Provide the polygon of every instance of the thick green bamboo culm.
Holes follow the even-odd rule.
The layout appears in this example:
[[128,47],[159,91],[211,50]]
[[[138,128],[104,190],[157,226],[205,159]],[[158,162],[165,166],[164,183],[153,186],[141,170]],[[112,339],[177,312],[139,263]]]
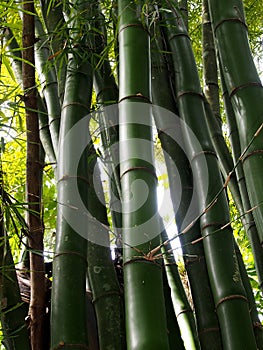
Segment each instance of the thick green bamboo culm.
[[[233,161],[223,137],[221,128],[220,127],[221,123],[216,122],[216,116],[220,117],[219,97],[218,92],[218,75],[214,42],[207,0],[203,0],[203,48],[207,50],[203,52],[204,72],[204,80],[207,82],[205,91],[209,104],[205,102],[207,121],[215,149],[219,158],[222,172],[225,179],[230,176],[228,185],[238,210],[241,215],[241,219],[250,241],[253,253],[255,259],[255,263],[260,285],[262,280],[262,264],[263,258],[262,254],[263,250],[259,242],[257,230],[254,222],[253,215],[249,210],[251,207],[249,201],[242,163],[238,160],[241,153],[240,143],[237,131],[237,127],[233,110],[224,82],[224,77],[221,73],[221,83],[225,105],[227,121],[232,149]],[[238,165],[234,169],[234,163]]]
[[[198,174],[198,179],[203,178],[197,188],[199,203],[199,210],[203,214],[200,221],[202,231],[206,261],[216,309],[219,321],[224,349],[257,349],[245,293],[238,268],[234,248],[232,231],[227,226],[224,230],[220,228],[229,222],[229,214],[221,177],[214,150],[210,141],[208,130],[206,126],[202,92],[189,38],[179,14],[175,10],[171,11],[165,1],[162,5],[168,10],[163,13],[166,23],[165,27],[175,63],[178,104],[180,115],[193,131],[200,142],[201,150],[195,149],[188,130],[183,130],[188,146],[188,153],[194,177]],[[204,212],[216,195],[217,200],[209,209]],[[205,175],[205,168],[201,158],[204,157],[208,172]],[[239,334],[242,327],[243,333]],[[220,234],[216,231],[220,229]]]
[[244,174],[243,165],[239,158],[241,154],[241,149],[238,135],[238,131],[234,113],[233,108],[228,95],[224,81],[223,75],[221,73],[221,81],[223,93],[224,105],[225,105],[227,122],[229,127],[230,141],[234,162],[236,165],[235,171],[237,175],[237,180],[240,191],[240,195],[242,199],[243,208],[242,217],[242,222],[247,233],[251,246],[254,258],[255,264],[256,269],[259,282],[259,286],[262,290],[263,284],[263,249],[261,243],[260,245],[259,237],[252,212],[250,210],[251,206],[248,194],[246,180]]
[[[59,153],[58,162],[58,211],[56,245],[53,267],[52,303],[51,322],[51,350],[62,346],[66,349],[88,349],[87,321],[85,304],[86,304],[87,245],[87,240],[83,232],[76,232],[72,227],[74,220],[80,221],[83,220],[81,209],[77,212],[70,206],[75,204],[74,199],[77,194],[71,187],[77,181],[79,191],[84,198],[88,195],[87,186],[88,180],[87,165],[87,157],[81,156],[76,149],[76,140],[68,136],[71,141],[67,142],[67,135],[89,113],[92,91],[93,73],[91,65],[91,54],[86,55],[86,46],[89,39],[89,31],[87,30],[84,36],[78,41],[78,45],[70,52],[67,70],[67,76],[61,120]],[[85,6],[89,7],[89,2],[81,1],[73,6],[70,14],[76,20],[75,25],[82,23],[86,15]],[[89,141],[81,126],[78,134],[82,132],[81,142]],[[72,39],[76,44],[77,33],[72,30]],[[88,223],[83,222],[84,228]],[[75,158],[79,156],[79,163]],[[81,12],[76,16],[77,11]],[[75,215],[79,215],[76,219]]]
[[[152,70],[152,97],[154,105],[166,108],[172,111],[175,111],[176,107],[171,93],[166,63],[162,54],[163,49],[161,39],[161,35],[160,30],[155,27],[152,35],[151,46],[152,54],[151,58]],[[177,270],[177,266],[173,266],[175,263],[174,258],[166,256],[164,251],[164,255],[167,267],[166,268],[167,273],[170,277],[168,278],[171,288],[173,302],[176,301],[177,307],[174,305],[179,324],[183,332],[183,337],[187,343],[191,345],[192,348],[199,348],[199,343],[196,331],[195,322],[192,311],[182,286],[178,286],[178,284],[182,284]],[[176,147],[175,141],[171,139],[172,121],[173,116],[171,113],[169,120],[169,127],[167,124],[169,118],[163,118],[162,112],[164,111],[154,107],[153,113],[160,140],[163,148],[165,152],[164,157],[165,158],[173,202],[176,209],[178,200],[175,198],[177,193],[177,185],[186,178],[180,174],[180,179],[176,178],[173,172],[173,168],[169,162],[170,157],[173,158],[174,162],[178,161],[181,148],[178,146]],[[166,241],[168,237],[163,237],[165,231],[162,231],[162,242]],[[183,191],[189,190],[189,188],[182,183]],[[185,167],[177,166],[177,170],[185,169]],[[170,127],[169,132],[170,136],[166,134],[167,128]],[[169,250],[171,247],[169,244],[164,248]],[[181,310],[186,310],[182,314]],[[163,88],[160,90],[160,85]],[[178,303],[180,305],[178,309]]]
[[[122,190],[123,220],[124,268],[126,322],[127,350],[150,350],[169,349],[166,322],[165,305],[162,284],[162,266],[152,259],[145,258],[151,249],[159,245],[158,226],[159,216],[156,216],[156,187],[157,181],[153,164],[151,117],[149,105],[150,97],[150,84],[149,35],[147,31],[146,23],[142,23],[142,8],[145,2],[118,1],[119,21],[119,94],[120,126],[120,171]],[[141,149],[138,145],[140,138],[144,145],[144,159],[141,159]],[[142,206],[139,205],[141,197],[146,193],[146,197]],[[144,193],[139,185],[144,182]],[[152,232],[156,232],[153,237]]]
[[[160,30],[155,25],[152,41],[152,89],[153,103],[166,109],[154,108],[154,117],[163,150],[168,174],[170,191],[175,213],[177,229],[180,232],[195,218],[188,214],[188,218],[186,219],[193,192],[193,179],[189,162],[184,152],[180,146],[176,144],[177,138],[180,134],[178,121],[176,121],[178,111],[177,110],[169,78],[172,67],[168,69],[167,62],[164,58],[164,50],[162,42]],[[179,235],[181,245],[186,269],[189,280],[195,311],[199,342],[196,342],[194,335],[196,331],[192,328],[192,335],[187,336],[187,342],[191,342],[192,336],[198,348],[200,342],[201,348],[209,350],[214,349],[222,349],[222,345],[220,331],[212,294],[204,255],[203,242],[199,240],[201,237],[199,222],[198,220],[193,227],[183,234]],[[174,165],[179,173],[180,179],[176,178],[174,171]],[[180,191],[181,186],[182,194],[179,205],[177,196]],[[196,244],[191,243],[198,240]],[[169,111],[174,112],[171,115]],[[158,88],[162,85],[162,89]]]
[[230,0],[232,1],[219,1],[209,0],[210,13],[212,20],[212,24],[220,59],[222,70],[227,88],[234,110],[239,133],[240,143],[242,152],[246,151],[242,156],[243,167],[248,189],[251,206],[256,207],[253,213],[259,236],[261,245],[263,241],[263,195],[261,190],[262,186],[261,180],[253,175],[256,174],[262,174],[263,168],[262,131],[260,132],[263,121],[263,105],[257,102],[263,100],[263,88],[254,64],[249,45],[243,5],[242,1]]
[[[76,170],[71,168],[71,158],[76,156],[70,144],[63,144],[62,144],[63,149],[59,149],[58,168],[58,219],[56,245],[53,267],[52,305],[51,322],[51,349],[56,349],[62,341],[65,345],[65,349],[70,349],[74,346],[75,349],[88,349],[87,338],[86,314],[84,306],[86,301],[86,281],[87,259],[87,244],[86,239],[79,235],[79,233],[74,231],[63,215],[64,207],[72,201],[72,193],[67,191],[67,181],[72,181],[69,176]],[[92,74],[90,64],[86,63],[78,66],[76,59],[73,55],[69,59],[67,79],[64,101],[65,106],[62,111],[61,126],[61,138],[65,137],[75,124],[88,114],[89,107],[88,101],[91,99],[92,81]],[[79,185],[83,196],[87,190],[85,176],[87,179],[87,161],[80,165],[83,172],[78,174],[84,183]],[[82,91],[79,95],[77,86]],[[88,88],[87,80],[89,80],[89,88]],[[87,94],[83,94],[85,90]]]
[[[89,276],[97,315],[100,346],[101,349],[107,349],[111,347],[115,349],[122,349],[126,347],[123,296],[118,283],[111,258],[109,234],[103,227],[108,227],[109,223],[107,217],[106,207],[101,204],[97,198],[93,185],[89,186],[88,207],[93,216],[102,224],[99,233],[104,236],[104,244],[99,246],[89,241],[88,252],[89,270]],[[115,167],[119,164],[118,147],[113,147],[118,140],[118,121],[117,110],[107,114],[107,108],[102,108],[99,113],[99,122],[105,161],[109,176],[110,194],[110,205],[115,241],[118,248],[121,247],[120,231],[121,227],[121,210],[115,210],[116,206],[112,199],[112,191],[118,199],[120,192],[120,179]],[[95,54],[93,58],[94,70],[94,85],[97,97],[97,101],[100,107],[112,104],[117,103],[118,99],[118,88],[116,83],[106,54],[107,38],[104,17],[100,11],[99,6],[95,6],[96,19],[93,24],[96,29],[93,42]],[[94,176],[95,166],[97,159],[93,148],[90,148],[91,160],[89,167],[90,177],[89,183],[92,184]],[[96,178],[100,183],[99,173]],[[103,193],[102,187],[97,191]],[[102,279],[104,283],[100,283]]]
[[[109,113],[106,108],[102,108],[99,114],[99,122],[103,147],[105,156],[105,161],[109,177],[110,191],[110,207],[114,231],[117,250],[120,254],[122,244],[121,239],[122,215],[121,216],[120,198],[121,192],[120,188],[119,167],[119,150],[118,143],[119,139],[118,112],[116,108],[115,113],[112,108]],[[96,29],[94,44],[94,49],[95,53],[94,62],[95,67],[94,72],[94,87],[96,92],[97,102],[100,107],[115,104],[118,102],[119,91],[108,59],[108,55],[105,52],[107,48],[107,35],[104,21],[104,17],[98,7],[97,11],[98,15],[98,20],[95,21]]]

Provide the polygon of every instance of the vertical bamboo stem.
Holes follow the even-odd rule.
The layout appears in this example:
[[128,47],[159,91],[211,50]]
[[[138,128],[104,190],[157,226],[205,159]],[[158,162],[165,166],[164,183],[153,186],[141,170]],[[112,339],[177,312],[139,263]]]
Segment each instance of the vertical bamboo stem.
[[41,215],[41,176],[43,167],[40,161],[40,146],[38,116],[37,112],[38,108],[37,104],[34,59],[34,47],[35,43],[34,26],[34,1],[23,2],[23,32],[22,36],[23,52],[22,70],[23,78],[24,100],[26,113],[27,141],[27,158],[26,181],[26,187],[28,207],[28,225],[29,235],[28,239],[30,250],[30,265],[31,287],[31,292],[29,312],[30,316],[31,344],[32,350],[43,350],[44,334],[45,296],[44,266],[43,247],[43,225]]

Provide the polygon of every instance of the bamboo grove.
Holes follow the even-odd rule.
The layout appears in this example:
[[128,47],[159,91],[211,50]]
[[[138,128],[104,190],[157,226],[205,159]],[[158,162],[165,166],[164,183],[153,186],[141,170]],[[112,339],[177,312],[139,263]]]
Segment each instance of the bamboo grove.
[[[263,280],[263,89],[251,50],[262,38],[263,10],[258,1],[226,0],[181,1],[177,0],[141,1],[49,0],[1,1],[1,126],[2,130],[1,165],[0,278],[2,347],[8,350],[86,349],[93,350],[199,350],[250,350],[263,349],[263,341],[261,293]],[[20,190],[14,190],[11,184],[18,173],[11,175],[9,169],[15,169],[18,159],[6,159],[11,136],[19,143],[27,144],[22,156],[25,183],[20,183]],[[167,177],[171,207],[172,230],[160,208],[167,208],[166,196],[160,206],[160,182],[163,175]],[[239,242],[246,240],[256,271],[252,278]],[[44,200],[46,187],[55,186],[55,194],[48,203]],[[158,169],[158,149],[165,169],[161,175]],[[182,252],[180,265],[174,251],[179,245]],[[195,33],[197,21],[202,29],[202,39]],[[241,238],[234,233],[236,225],[240,225]],[[254,10],[258,18],[256,25],[251,18]],[[250,40],[250,27],[255,36]],[[51,232],[56,232],[54,245]]]

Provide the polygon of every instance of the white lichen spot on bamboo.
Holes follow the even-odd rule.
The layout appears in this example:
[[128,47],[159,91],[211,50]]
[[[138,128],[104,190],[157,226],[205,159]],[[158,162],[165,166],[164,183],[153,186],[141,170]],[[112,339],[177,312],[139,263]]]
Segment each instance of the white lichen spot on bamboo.
[[94,266],[93,269],[94,273],[99,274],[101,272],[102,268],[99,266]]

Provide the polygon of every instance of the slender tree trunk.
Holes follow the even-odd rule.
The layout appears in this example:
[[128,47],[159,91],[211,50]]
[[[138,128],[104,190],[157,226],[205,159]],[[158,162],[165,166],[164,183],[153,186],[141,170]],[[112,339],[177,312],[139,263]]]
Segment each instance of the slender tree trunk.
[[43,166],[40,162],[40,150],[39,127],[38,121],[35,74],[34,61],[34,46],[35,42],[34,29],[34,2],[30,1],[23,4],[23,57],[22,68],[23,78],[24,100],[26,111],[27,143],[27,158],[26,185],[28,208],[28,239],[30,251],[31,296],[29,309],[30,319],[31,341],[32,350],[43,350],[44,328],[45,302],[44,260],[43,255],[43,225],[41,215],[41,177]]

